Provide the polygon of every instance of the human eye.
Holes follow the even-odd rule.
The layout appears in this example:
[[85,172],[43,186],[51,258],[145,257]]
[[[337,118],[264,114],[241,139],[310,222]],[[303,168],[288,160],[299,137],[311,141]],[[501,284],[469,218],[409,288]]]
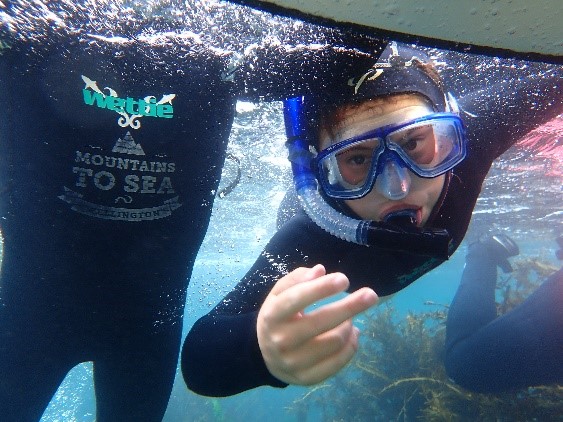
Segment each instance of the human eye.
[[371,168],[372,162],[373,149],[369,148],[353,147],[342,152],[336,156],[338,167],[343,180],[352,185],[357,185],[365,182]]
[[419,145],[419,143],[423,141],[423,138],[418,137],[412,138],[408,138],[404,139],[404,140],[400,145],[403,150],[410,152],[415,151],[416,149]]
[[350,167],[361,167],[368,166],[371,162],[372,150],[364,148],[351,148],[343,152],[338,155],[338,161],[343,165]]
[[416,162],[420,164],[425,164],[430,162],[433,160],[435,153],[435,138],[432,126],[429,125],[416,128],[405,133],[398,139],[394,141],[398,146]]
[[348,157],[347,160],[349,164],[361,166],[369,161],[369,157],[365,154],[353,154]]
[[433,131],[432,126],[427,126],[419,127],[408,131],[399,138],[397,143],[405,150],[414,150],[418,147],[420,147],[423,142],[433,140]]

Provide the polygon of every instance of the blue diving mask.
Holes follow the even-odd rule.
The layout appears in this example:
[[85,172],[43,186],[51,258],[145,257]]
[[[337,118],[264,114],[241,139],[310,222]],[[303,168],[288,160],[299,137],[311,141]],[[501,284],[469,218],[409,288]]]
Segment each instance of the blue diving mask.
[[463,122],[456,113],[434,113],[399,124],[387,125],[336,143],[321,151],[313,160],[313,167],[319,182],[327,195],[337,199],[358,199],[368,194],[375,186],[383,194],[391,199],[401,199],[407,195],[410,183],[409,170],[418,176],[424,178],[433,178],[441,175],[450,170],[465,158],[467,142]]

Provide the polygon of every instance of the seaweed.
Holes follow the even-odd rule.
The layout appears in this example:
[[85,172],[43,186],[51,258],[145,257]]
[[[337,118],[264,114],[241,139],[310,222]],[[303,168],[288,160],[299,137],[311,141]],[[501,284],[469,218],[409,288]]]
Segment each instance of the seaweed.
[[[435,421],[451,421],[468,420],[493,421],[563,420],[563,385],[533,386],[526,389],[498,394],[479,394],[464,389],[447,378],[442,360],[442,356],[445,337],[445,324],[448,306],[427,302],[430,310],[417,313],[411,313],[401,319],[391,305],[365,315],[363,322],[363,340],[356,356],[344,370],[324,383],[314,387],[293,403],[290,410],[296,413],[300,421],[306,421],[306,414],[313,420],[340,421],[410,421],[414,420]],[[526,258],[514,263],[514,273],[498,281],[497,305],[500,312],[507,312],[526,298],[556,268],[538,259]]]

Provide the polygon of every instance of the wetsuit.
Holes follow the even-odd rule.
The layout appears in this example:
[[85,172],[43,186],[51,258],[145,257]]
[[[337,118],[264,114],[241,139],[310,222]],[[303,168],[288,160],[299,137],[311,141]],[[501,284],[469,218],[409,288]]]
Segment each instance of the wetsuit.
[[[316,225],[301,211],[286,223],[273,237],[253,266],[238,285],[212,310],[196,322],[187,336],[182,353],[182,371],[188,387],[197,393],[214,396],[230,395],[262,385],[282,387],[286,385],[270,374],[263,360],[257,341],[256,324],[259,309],[276,281],[288,272],[300,266],[311,266],[318,263],[323,264],[328,272],[341,271],[349,277],[352,291],[364,286],[371,286],[379,296],[394,294],[442,262],[438,259],[400,253],[348,243],[330,235]],[[467,229],[475,203],[493,160],[532,128],[554,117],[561,108],[561,86],[558,74],[553,72],[522,81],[508,80],[461,98],[460,103],[462,108],[479,117],[464,116],[469,141],[467,158],[453,170],[447,191],[443,192],[439,209],[429,220],[429,226],[447,229],[453,238],[454,248],[458,247]]]
[[0,60],[0,88],[7,111],[0,116],[1,156],[1,226],[4,239],[0,317],[0,416],[3,421],[37,421],[68,371],[79,362],[94,361],[98,421],[162,420],[174,378],[179,347],[187,282],[199,247],[205,235],[222,166],[234,112],[235,97],[232,83],[220,79],[227,58],[209,53],[188,62],[190,77],[181,78],[157,62],[174,63],[174,50],[157,51],[142,43],[117,47],[101,42],[88,46],[69,40],[59,48],[47,51],[33,63],[21,52],[10,50]]
[[460,286],[450,307],[447,321],[445,363],[447,374],[460,385],[474,391],[488,393],[563,382],[563,268],[552,275],[520,305],[498,318],[495,300],[498,261],[494,252],[479,242],[470,246]]
[[[332,62],[341,64],[331,46],[295,49],[281,57],[286,51],[280,46],[257,48],[246,56],[233,83],[231,68],[233,55],[203,43],[191,33],[180,37],[166,30],[162,20],[154,23],[163,33],[146,32],[139,36],[143,29],[113,10],[101,15],[100,27],[88,27],[89,10],[82,11],[71,2],[57,5],[49,3],[54,9],[68,7],[67,16],[76,11],[85,24],[74,30],[49,14],[45,28],[38,28],[39,3],[23,5],[21,10],[13,9],[13,24],[30,19],[30,39],[17,38],[23,33],[14,31],[10,47],[0,51],[0,89],[4,106],[0,118],[0,225],[4,241],[0,289],[0,420],[17,422],[38,420],[67,372],[79,362],[93,361],[98,421],[161,421],[172,388],[180,345],[186,291],[193,264],[207,228],[223,164],[237,95],[250,99],[261,97],[281,99],[296,92],[289,71],[297,72],[305,90],[307,70],[296,65],[298,58],[318,58],[320,81]],[[357,65],[358,52],[350,52],[349,70]]]

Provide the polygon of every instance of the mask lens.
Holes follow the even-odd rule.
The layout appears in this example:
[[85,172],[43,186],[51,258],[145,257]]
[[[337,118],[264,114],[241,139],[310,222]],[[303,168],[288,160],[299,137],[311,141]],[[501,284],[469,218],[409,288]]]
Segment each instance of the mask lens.
[[336,154],[335,156],[338,167],[343,180],[348,184],[352,186],[361,186],[366,182],[373,164],[374,155],[374,151],[378,149],[380,142],[376,139],[370,139],[356,144]]
[[337,148],[333,153],[329,154],[322,159],[320,163],[321,167],[321,173],[324,177],[325,181],[325,187],[327,183],[331,190],[353,192],[361,191],[366,184],[371,182],[371,178],[373,174],[373,168],[376,164],[377,158],[382,144],[382,140],[378,138],[370,138],[353,143],[343,148]]
[[433,177],[450,168],[463,158],[462,137],[457,121],[450,119],[435,119],[412,124],[391,133],[387,136],[389,148],[397,152],[409,165],[415,172],[424,177]]

